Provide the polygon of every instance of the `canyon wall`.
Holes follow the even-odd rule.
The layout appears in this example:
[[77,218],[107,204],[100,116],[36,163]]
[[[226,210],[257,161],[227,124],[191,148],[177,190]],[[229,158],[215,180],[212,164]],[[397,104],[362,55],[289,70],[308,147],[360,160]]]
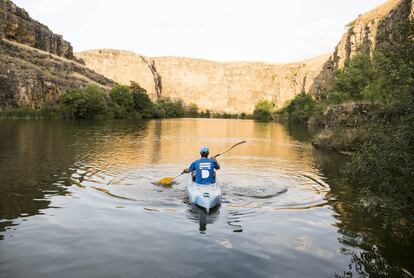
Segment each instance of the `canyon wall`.
[[70,59],[74,58],[72,45],[63,39],[61,35],[54,34],[48,27],[32,19],[26,11],[16,6],[15,4],[8,0],[0,0],[0,38],[4,38],[13,41],[54,54],[58,56]]
[[80,88],[90,83],[96,84],[109,89],[116,84],[114,81],[84,66],[79,60],[74,57],[71,44],[63,39],[62,36],[54,34],[44,25],[30,18],[26,11],[18,7],[9,0],[0,0],[0,109],[19,106],[24,107],[38,108],[47,103],[58,102],[61,92],[68,89]]
[[325,55],[301,62],[286,64],[277,64],[253,62],[236,62],[226,63],[179,57],[146,57],[127,51],[102,49],[76,53],[76,56],[81,58],[85,61],[87,66],[111,78],[120,83],[127,84],[132,80],[137,82],[147,90],[152,99],[156,99],[160,97],[181,98],[187,103],[196,103],[200,109],[234,113],[246,112],[251,113],[254,109],[255,104],[261,99],[272,100],[276,107],[281,107],[286,102],[302,91],[309,93],[316,94],[327,87],[336,70],[343,67],[346,60],[350,58],[363,48],[370,53],[381,45],[380,37],[397,26],[398,22],[407,20],[413,10],[412,0],[389,0],[375,9],[360,16],[351,23],[332,54]]
[[271,100],[278,108],[303,90],[314,95],[327,87],[336,70],[342,68],[347,60],[359,51],[371,52],[385,46],[384,36],[390,36],[401,21],[406,21],[414,15],[413,0],[389,0],[375,9],[360,16],[348,25],[348,29],[342,37],[332,54],[324,55],[301,62],[286,64],[278,64],[258,62],[229,62],[225,63],[180,57],[145,57],[129,51],[103,49],[78,53],[74,56],[71,44],[42,24],[30,18],[27,12],[8,0],[0,0],[0,108],[22,106],[37,108],[48,102],[56,102],[63,90],[77,88],[93,83],[109,89],[118,83],[127,84],[134,80],[147,90],[150,96],[154,100],[164,97],[181,98],[187,103],[196,103],[201,110],[234,113],[251,113],[259,100]]
[[129,51],[103,49],[99,50],[76,53],[77,56],[85,60],[87,66],[115,80],[120,83],[127,84],[131,81],[135,81],[145,88],[152,99],[156,99],[160,97],[181,98],[187,103],[196,103],[200,109],[233,113],[245,112],[249,113],[253,111],[255,103],[262,99],[273,100],[276,105],[280,105],[302,91],[308,91],[312,84],[312,80],[321,72],[323,63],[327,60],[328,56],[323,56],[303,62],[282,65],[266,63],[240,62],[224,63],[204,60],[179,57],[157,57],[151,58],[142,56]]

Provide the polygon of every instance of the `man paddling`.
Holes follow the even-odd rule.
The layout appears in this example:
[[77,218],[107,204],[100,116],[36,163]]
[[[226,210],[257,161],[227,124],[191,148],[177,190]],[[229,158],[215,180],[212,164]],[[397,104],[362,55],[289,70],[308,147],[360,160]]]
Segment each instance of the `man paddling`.
[[[201,158],[193,162],[190,167],[183,170],[182,174],[185,173],[195,173],[195,182],[198,184],[206,185],[215,183],[215,171],[221,168],[215,157],[209,158],[208,159],[209,151],[208,147],[202,146],[200,152]],[[194,174],[193,175],[193,181],[194,179]]]

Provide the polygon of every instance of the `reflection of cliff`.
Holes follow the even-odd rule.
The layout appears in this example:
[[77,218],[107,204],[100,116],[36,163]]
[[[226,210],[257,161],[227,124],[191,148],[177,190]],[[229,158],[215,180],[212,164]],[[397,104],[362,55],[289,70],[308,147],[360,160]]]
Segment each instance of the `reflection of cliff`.
[[[1,159],[0,168],[0,220],[8,220],[0,222],[0,232],[12,224],[13,220],[23,215],[28,216],[39,214],[43,209],[47,209],[51,203],[46,196],[67,194],[68,179],[74,171],[79,170],[83,172],[98,172],[104,170],[108,165],[108,160],[117,165],[121,165],[123,161],[127,162],[140,158],[145,162],[152,154],[152,150],[142,147],[139,142],[143,137],[147,138],[147,122],[117,122],[115,126],[104,122],[99,123],[94,122],[38,121],[0,121],[0,155]],[[111,142],[117,142],[109,150],[106,145],[101,143],[100,138],[111,135]],[[124,151],[117,152],[116,145]],[[152,136],[148,140],[153,141]]]
[[[66,127],[52,122],[47,124],[43,122],[31,121],[14,122],[6,121],[0,123],[0,132],[1,136],[0,153],[2,160],[0,164],[0,219],[7,219],[12,220],[23,215],[28,216],[40,213],[40,210],[48,207],[50,203],[45,197],[44,191],[49,191],[49,194],[64,194],[65,192],[63,185],[64,174],[73,163],[75,154],[67,146],[75,143],[76,138],[65,133],[71,130]],[[10,224],[10,222],[2,222],[0,225],[0,231]],[[56,184],[59,179],[61,182]]]

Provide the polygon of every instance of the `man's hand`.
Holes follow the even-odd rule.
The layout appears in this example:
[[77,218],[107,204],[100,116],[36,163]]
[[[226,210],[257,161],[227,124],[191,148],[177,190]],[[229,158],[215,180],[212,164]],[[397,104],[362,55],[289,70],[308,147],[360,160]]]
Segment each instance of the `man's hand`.
[[187,168],[185,168],[182,172],[181,174],[189,173],[189,169]]

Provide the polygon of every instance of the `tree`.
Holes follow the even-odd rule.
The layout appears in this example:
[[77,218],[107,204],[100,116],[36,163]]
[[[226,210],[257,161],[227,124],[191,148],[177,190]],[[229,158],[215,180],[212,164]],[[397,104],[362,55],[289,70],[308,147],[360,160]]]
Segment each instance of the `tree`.
[[187,117],[195,118],[199,116],[198,106],[194,103],[190,103],[187,107],[186,105],[185,113]]
[[271,101],[263,100],[256,104],[255,109],[253,113],[253,118],[254,120],[263,121],[270,121],[273,119],[272,114],[272,113],[274,106],[272,102]]
[[62,96],[61,101],[63,107],[63,111],[67,113],[70,117],[81,118],[94,118],[106,114],[108,105],[106,92],[101,88],[95,85],[89,85],[82,89],[78,89],[70,90],[66,91]]
[[145,89],[141,87],[138,83],[131,81],[130,90],[131,88],[133,96],[133,100],[134,106],[133,104],[134,111],[139,112],[142,116],[144,118],[151,118],[155,109],[154,103],[152,102],[147,93]]
[[361,93],[367,85],[371,83],[374,73],[371,61],[369,55],[364,53],[358,53],[353,57],[345,62],[344,68],[336,72],[335,77],[328,92],[327,97],[329,102],[334,103],[341,103],[345,101],[352,100],[362,100],[363,97]]
[[134,95],[130,87],[123,85],[117,85],[111,90],[109,94],[113,102],[115,115],[116,118],[126,118],[129,113],[133,112],[134,108]]

